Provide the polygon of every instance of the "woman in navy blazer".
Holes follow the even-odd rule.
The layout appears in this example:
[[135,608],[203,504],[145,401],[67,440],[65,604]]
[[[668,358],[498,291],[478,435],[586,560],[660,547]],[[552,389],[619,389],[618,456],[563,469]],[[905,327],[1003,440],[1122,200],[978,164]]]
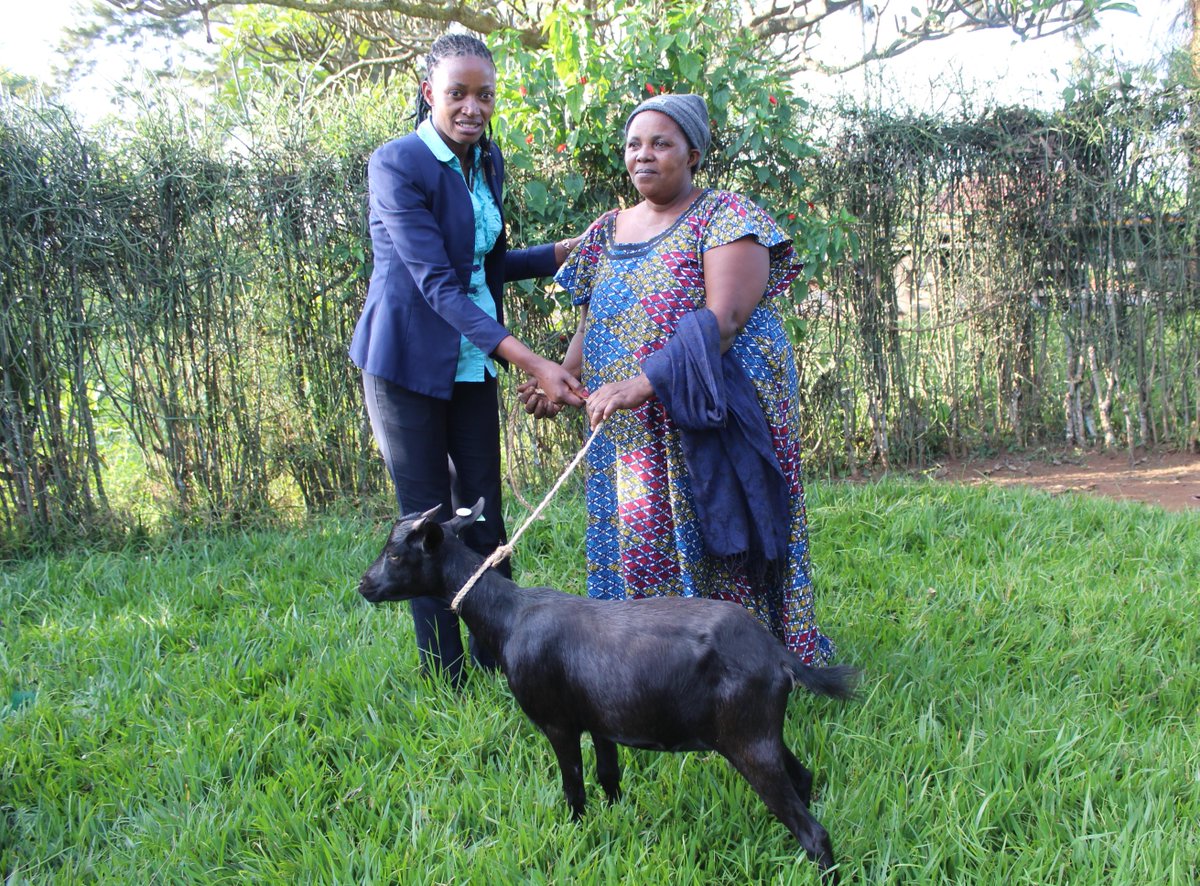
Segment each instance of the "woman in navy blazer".
[[[521,250],[508,250],[502,217],[503,159],[486,134],[494,105],[496,72],[490,52],[480,40],[454,33],[435,40],[427,59],[427,70],[418,95],[417,131],[381,146],[370,157],[368,176],[374,266],[365,304],[350,346],[350,358],[362,371],[366,404],[374,435],[392,478],[401,514],[442,506],[445,516],[484,497],[487,504],[482,518],[463,537],[472,548],[486,555],[506,540],[501,508],[500,445],[496,362],[515,365],[532,377],[555,405],[582,406],[585,393],[577,379],[555,362],[536,355],[503,326],[502,288],[505,281],[552,275],[578,241],[578,237]],[[462,680],[463,648],[457,618],[442,601],[423,598],[411,602],[422,669],[444,669],[456,685]],[[494,657],[471,637],[470,651],[478,666],[495,667]]]

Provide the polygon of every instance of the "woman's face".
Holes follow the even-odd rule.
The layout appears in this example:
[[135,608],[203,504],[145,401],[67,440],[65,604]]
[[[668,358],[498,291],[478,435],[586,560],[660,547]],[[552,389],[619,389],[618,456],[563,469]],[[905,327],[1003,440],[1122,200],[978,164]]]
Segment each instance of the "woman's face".
[[488,60],[470,55],[445,57],[434,67],[429,80],[423,81],[422,88],[425,99],[431,107],[431,119],[440,136],[460,159],[465,159],[469,150],[485,133],[494,109],[496,86],[496,70]]
[[656,203],[667,203],[691,189],[692,181],[691,167],[699,161],[699,150],[690,147],[682,130],[677,123],[664,113],[648,110],[640,113],[634,117],[627,134],[625,145],[625,163],[634,185],[642,196]]

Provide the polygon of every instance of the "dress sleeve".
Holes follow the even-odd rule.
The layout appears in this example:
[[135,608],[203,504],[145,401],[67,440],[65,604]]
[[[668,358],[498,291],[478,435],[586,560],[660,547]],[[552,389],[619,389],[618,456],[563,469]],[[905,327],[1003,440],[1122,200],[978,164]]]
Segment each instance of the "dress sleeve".
[[591,297],[598,264],[604,254],[606,234],[612,216],[616,215],[616,210],[612,210],[603,216],[586,231],[584,239],[561,266],[555,276],[556,283],[564,289],[571,298],[572,304],[577,306],[589,303]]
[[770,216],[754,202],[739,194],[731,192],[717,192],[711,209],[700,235],[700,253],[750,236],[769,250],[770,266],[767,288],[763,297],[770,298],[785,292],[802,271],[804,264],[792,246],[792,241]]

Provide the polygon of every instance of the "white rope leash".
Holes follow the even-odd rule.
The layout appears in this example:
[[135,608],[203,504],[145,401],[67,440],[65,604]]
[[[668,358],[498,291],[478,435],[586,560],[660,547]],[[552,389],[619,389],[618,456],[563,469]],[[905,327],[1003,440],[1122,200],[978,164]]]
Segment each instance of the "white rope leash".
[[582,460],[594,440],[603,426],[603,419],[595,428],[583,446],[541,501],[507,543],[496,548],[485,560],[457,593],[450,604],[452,610],[457,612],[462,600],[487,570],[512,554],[517,541],[525,531],[538,517],[569,476]]

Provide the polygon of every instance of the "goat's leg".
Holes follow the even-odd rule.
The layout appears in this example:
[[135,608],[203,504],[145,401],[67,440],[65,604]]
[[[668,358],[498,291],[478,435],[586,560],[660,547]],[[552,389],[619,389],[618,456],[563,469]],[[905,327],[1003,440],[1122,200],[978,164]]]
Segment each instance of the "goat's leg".
[[828,833],[811,814],[794,786],[785,758],[781,742],[760,742],[736,749],[722,749],[721,752],[747,780],[769,809],[789,830],[797,839],[806,853],[820,868],[825,883],[837,883],[836,871],[830,870],[835,862]]
[[614,741],[592,734],[596,757],[597,776],[610,805],[620,800],[620,771],[617,748]]
[[544,731],[554,750],[560,769],[564,796],[572,812],[572,817],[577,821],[582,818],[586,802],[583,778],[582,756],[580,742],[581,732],[577,731],[572,732],[558,727],[544,727]]
[[802,802],[807,806],[811,806],[813,776],[812,772],[801,763],[784,744],[784,761],[790,778]]

